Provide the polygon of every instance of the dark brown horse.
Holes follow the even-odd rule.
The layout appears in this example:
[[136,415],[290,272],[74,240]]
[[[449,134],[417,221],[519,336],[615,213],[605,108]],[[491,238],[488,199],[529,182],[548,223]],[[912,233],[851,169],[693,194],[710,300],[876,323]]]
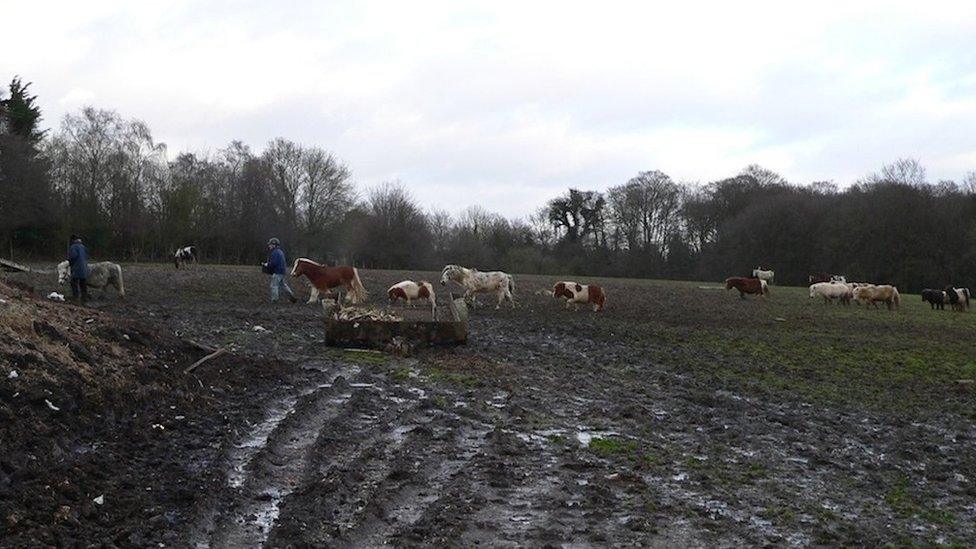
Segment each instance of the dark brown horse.
[[[306,258],[300,258],[295,261],[291,274],[295,277],[305,275],[312,284],[310,297],[307,303],[314,303],[318,298],[319,293],[329,293],[331,289],[341,286],[345,287],[347,291],[347,299],[354,304],[362,303],[367,299],[368,295],[360,279],[356,268],[349,266],[340,266],[332,267],[319,264]],[[339,297],[337,292],[335,300],[338,305]]]
[[755,294],[764,297],[769,295],[769,290],[768,285],[765,281],[758,278],[732,277],[726,279],[726,290],[734,288],[738,290],[740,294],[740,298],[744,298],[744,294]]

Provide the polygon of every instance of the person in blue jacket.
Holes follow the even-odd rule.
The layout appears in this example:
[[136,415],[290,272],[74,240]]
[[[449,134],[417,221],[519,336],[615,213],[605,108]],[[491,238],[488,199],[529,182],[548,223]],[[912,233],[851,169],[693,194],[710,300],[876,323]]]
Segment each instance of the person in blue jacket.
[[72,297],[76,300],[80,298],[83,302],[87,300],[88,296],[87,291],[87,279],[89,274],[88,261],[88,253],[80,237],[73,234],[70,238],[70,243],[68,251],[68,260],[70,268]]
[[291,302],[296,303],[297,299],[285,280],[286,266],[286,260],[284,252],[280,247],[280,242],[278,238],[271,238],[268,242],[269,257],[266,265],[271,272],[271,280],[270,287],[272,303],[277,303],[279,296],[279,290],[282,289],[287,293]]

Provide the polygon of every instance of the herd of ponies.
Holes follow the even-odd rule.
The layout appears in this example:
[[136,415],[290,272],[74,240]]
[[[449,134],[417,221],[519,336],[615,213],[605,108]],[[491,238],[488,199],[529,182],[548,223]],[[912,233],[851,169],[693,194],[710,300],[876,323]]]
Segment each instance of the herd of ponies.
[[[821,297],[825,303],[835,302],[839,304],[848,305],[852,302],[873,305],[876,309],[879,303],[884,304],[890,311],[900,306],[900,295],[896,287],[891,285],[859,282],[847,282],[845,275],[834,275],[818,274],[808,276],[810,298]],[[922,301],[930,304],[932,309],[944,310],[946,305],[957,312],[970,309],[970,290],[966,288],[956,288],[950,285],[941,290],[926,289],[921,292]],[[754,294],[764,298],[769,296],[769,286],[774,278],[774,271],[760,267],[753,270],[752,277],[731,277],[726,279],[726,290],[737,289],[742,299],[748,294]]]
[[[897,288],[891,285],[847,281],[844,275],[815,274],[808,277],[810,298],[822,298],[825,303],[877,305],[882,304],[890,310],[899,307],[901,298]],[[320,294],[334,294],[335,305],[339,305],[340,297],[338,290],[345,290],[345,300],[353,304],[361,304],[367,300],[368,294],[359,277],[358,270],[350,266],[327,266],[306,258],[298,258],[293,264],[291,275],[295,277],[305,276],[312,286],[308,303],[319,301]],[[440,280],[442,286],[452,282],[463,288],[464,299],[477,303],[477,294],[494,295],[496,310],[507,300],[514,308],[515,285],[513,275],[500,271],[483,271],[451,264],[443,268]],[[557,281],[546,294],[564,300],[567,308],[578,308],[580,304],[592,306],[593,311],[603,311],[606,301],[606,292],[601,286],[594,284],[583,284],[573,281]],[[391,304],[401,301],[412,307],[414,301],[425,301],[433,313],[436,309],[436,293],[432,284],[426,281],[404,280],[388,288],[387,296]],[[921,292],[922,301],[929,303],[932,309],[963,311],[970,309],[971,294],[969,288],[956,288],[950,285],[942,289],[926,289]],[[775,274],[770,268],[757,267],[749,277],[730,277],[725,280],[726,290],[736,289],[741,297],[756,295],[763,298],[768,297]],[[125,295],[121,266],[116,263],[106,261],[89,264],[91,271],[88,286],[105,292],[111,285],[122,299]],[[187,246],[175,250],[174,261],[177,269],[198,261],[197,247]],[[68,261],[63,261],[57,266],[58,282],[63,286],[70,278]],[[323,307],[328,308],[326,301],[322,300]]]

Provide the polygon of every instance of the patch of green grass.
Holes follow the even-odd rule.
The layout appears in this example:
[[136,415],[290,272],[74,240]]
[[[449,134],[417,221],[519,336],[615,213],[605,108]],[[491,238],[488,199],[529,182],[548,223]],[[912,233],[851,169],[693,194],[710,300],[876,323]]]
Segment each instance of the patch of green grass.
[[546,438],[551,444],[560,445],[564,445],[568,442],[565,436],[558,434],[551,434]]
[[900,514],[906,514],[910,511],[911,505],[908,492],[909,480],[907,476],[901,476],[892,488],[885,494],[884,499],[890,508]]
[[411,370],[407,367],[403,366],[399,366],[393,370],[392,376],[394,380],[401,381],[405,381],[410,379]]
[[794,510],[786,507],[767,507],[759,513],[761,517],[774,523],[781,524],[790,524],[794,522],[796,518],[796,514]]
[[636,442],[626,440],[616,437],[608,437],[604,438],[595,438],[591,439],[588,445],[588,449],[596,454],[605,455],[614,455],[631,454],[636,453],[638,446]]
[[446,382],[469,387],[477,386],[479,382],[477,378],[469,374],[447,371],[436,368],[426,368],[425,373],[430,380],[437,382]]

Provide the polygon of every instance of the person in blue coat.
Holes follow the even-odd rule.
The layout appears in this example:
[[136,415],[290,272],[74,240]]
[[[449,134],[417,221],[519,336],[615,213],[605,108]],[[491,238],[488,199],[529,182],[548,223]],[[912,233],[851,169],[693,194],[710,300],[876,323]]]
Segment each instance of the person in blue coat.
[[87,279],[89,275],[88,258],[88,252],[80,237],[73,234],[70,238],[70,243],[68,251],[68,260],[70,268],[72,296],[76,300],[80,298],[83,302],[87,300],[88,296],[87,291]]
[[285,255],[280,246],[280,242],[278,238],[271,238],[268,242],[269,257],[266,265],[271,273],[271,281],[270,285],[271,299],[271,303],[277,303],[279,298],[279,290],[282,289],[287,293],[291,302],[296,303],[297,299],[288,285],[285,279],[285,275],[287,266]]

